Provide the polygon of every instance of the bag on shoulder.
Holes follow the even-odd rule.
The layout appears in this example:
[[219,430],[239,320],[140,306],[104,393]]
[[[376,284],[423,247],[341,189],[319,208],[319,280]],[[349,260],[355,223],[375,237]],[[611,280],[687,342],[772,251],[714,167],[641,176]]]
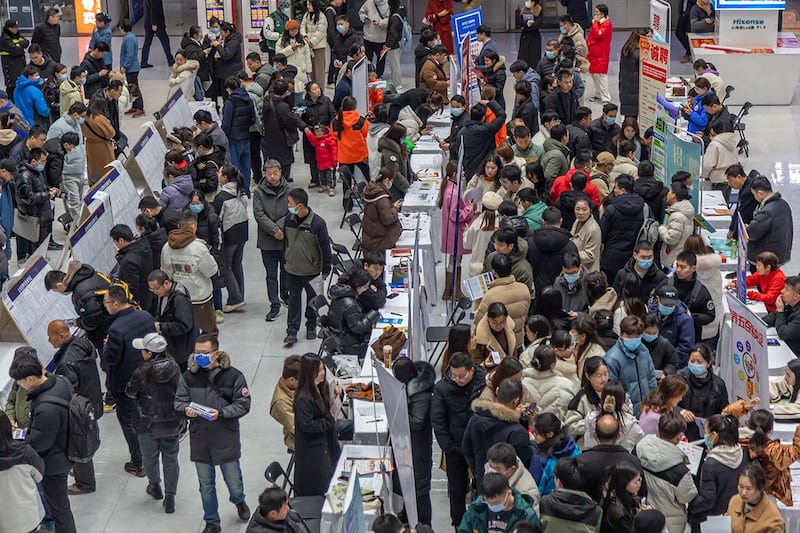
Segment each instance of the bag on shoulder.
[[654,219],[648,205],[645,203],[643,206],[643,223],[638,233],[636,241],[645,241],[652,245],[655,245],[659,239],[659,234],[658,230],[659,226],[659,222]]
[[398,17],[401,21],[403,25],[402,34],[401,38],[399,42],[399,46],[402,53],[408,53],[412,51],[413,45],[413,33],[412,28],[408,21],[402,17],[399,13],[395,13],[392,15]]
[[[141,310],[141,306],[135,299],[127,283],[118,277],[116,275],[112,278],[98,271],[97,275],[107,282],[110,287],[114,286],[122,288],[125,292],[127,300],[136,310]],[[105,295],[108,290],[108,289],[95,291],[95,295],[101,296]]]
[[45,398],[45,402],[63,406],[68,410],[68,444],[66,452],[69,460],[75,463],[88,463],[100,447],[100,441],[99,426],[93,405],[88,399],[74,392],[69,401],[56,397]]

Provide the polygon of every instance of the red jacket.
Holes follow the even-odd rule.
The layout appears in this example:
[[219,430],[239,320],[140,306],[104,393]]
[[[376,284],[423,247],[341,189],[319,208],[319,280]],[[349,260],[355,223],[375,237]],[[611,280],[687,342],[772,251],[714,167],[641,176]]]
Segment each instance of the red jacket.
[[[550,191],[550,205],[554,205],[561,193],[570,190],[570,181],[571,177],[578,169],[571,168],[565,175],[557,177]],[[600,202],[599,191],[595,185],[590,182],[591,177],[590,175],[584,191],[597,206],[600,207]]]
[[780,268],[765,276],[755,273],[751,274],[746,277],[746,284],[747,288],[756,287],[760,290],[747,290],[747,297],[752,300],[763,302],[768,312],[776,311],[775,301],[780,294],[785,285],[785,281],[786,277]]
[[318,170],[326,170],[335,169],[338,163],[338,157],[336,137],[327,127],[326,132],[322,137],[318,138],[311,129],[305,133],[310,144],[315,150],[315,154]]
[[[452,0],[430,0],[426,9],[424,16],[433,27],[440,37],[443,46],[447,48],[449,54],[454,54],[454,45],[451,27],[451,18],[454,12],[453,4]],[[444,11],[449,11],[446,15],[439,17],[438,13]]]
[[613,31],[613,27],[610,19],[606,18],[601,24],[593,20],[586,42],[588,50],[587,58],[590,62],[589,74],[607,74],[609,69],[609,61]]

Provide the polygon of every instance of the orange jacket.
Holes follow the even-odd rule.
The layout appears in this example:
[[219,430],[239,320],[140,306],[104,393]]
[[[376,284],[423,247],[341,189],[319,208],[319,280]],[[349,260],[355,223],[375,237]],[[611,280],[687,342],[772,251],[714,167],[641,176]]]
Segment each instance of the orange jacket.
[[353,110],[342,112],[341,122],[336,118],[333,123],[333,129],[336,133],[338,145],[338,158],[340,163],[345,164],[353,164],[363,162],[369,156],[366,139],[370,125],[369,121],[359,115],[358,111]]
[[[507,139],[507,127],[501,127],[496,133],[494,137],[496,147],[498,147],[505,143]],[[495,113],[491,109],[487,107],[484,122],[489,123],[493,121],[496,117]]]

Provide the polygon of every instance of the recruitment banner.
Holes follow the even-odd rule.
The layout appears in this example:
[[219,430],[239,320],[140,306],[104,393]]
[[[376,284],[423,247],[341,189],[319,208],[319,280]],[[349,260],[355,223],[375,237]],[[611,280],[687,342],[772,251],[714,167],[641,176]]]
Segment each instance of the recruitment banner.
[[723,353],[722,356],[731,359],[733,375],[729,385],[731,389],[731,396],[733,400],[739,399],[750,400],[755,397],[767,398],[769,394],[768,386],[769,382],[767,333],[767,325],[736,298],[729,294],[726,295],[731,315],[731,337],[729,345],[729,353]]
[[656,111],[655,106],[658,95],[664,96],[666,89],[666,84],[669,68],[669,45],[663,44],[654,39],[640,36],[640,53],[639,72],[640,76],[639,89],[639,123],[642,130],[654,125]]
[[655,120],[653,126],[653,139],[651,151],[651,161],[654,165],[655,177],[658,180],[668,185],[666,172],[667,156],[667,149],[666,144],[667,138],[666,131],[674,131],[678,116],[677,110],[666,101],[662,96],[657,96],[655,102]]
[[480,7],[451,17],[451,24],[454,37],[455,53],[456,57],[461,58],[462,41],[466,37],[470,38],[471,47],[477,46],[477,28],[483,23],[482,10]]
[[669,184],[671,178],[677,171],[688,171],[693,177],[690,192],[691,197],[690,201],[694,209],[695,213],[700,213],[699,205],[700,193],[700,181],[698,178],[701,172],[702,154],[701,144],[694,142],[690,139],[677,135],[667,127],[666,135],[665,164],[665,183]]
[[660,42],[668,43],[670,31],[670,4],[666,3],[661,0],[650,0],[649,4],[650,10],[650,27],[655,38]]

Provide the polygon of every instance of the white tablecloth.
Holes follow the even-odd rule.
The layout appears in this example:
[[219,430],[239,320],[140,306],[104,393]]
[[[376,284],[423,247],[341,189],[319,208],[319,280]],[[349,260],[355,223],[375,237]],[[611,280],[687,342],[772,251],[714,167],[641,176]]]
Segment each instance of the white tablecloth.
[[[416,222],[418,218],[420,222],[419,241],[419,250],[421,257],[421,276],[423,279],[423,283],[430,298],[437,294],[436,271],[435,272],[436,256],[435,247],[432,240],[431,233],[431,218],[425,213],[400,213],[400,219],[404,229],[396,244],[397,248],[413,248],[416,240]],[[387,271],[391,271],[390,270],[387,263]]]
[[725,201],[723,192],[715,190],[706,190],[701,191],[702,203],[702,215],[718,232],[722,231],[722,238],[725,237],[731,221],[731,214],[716,214],[716,210],[730,211],[728,205]]

